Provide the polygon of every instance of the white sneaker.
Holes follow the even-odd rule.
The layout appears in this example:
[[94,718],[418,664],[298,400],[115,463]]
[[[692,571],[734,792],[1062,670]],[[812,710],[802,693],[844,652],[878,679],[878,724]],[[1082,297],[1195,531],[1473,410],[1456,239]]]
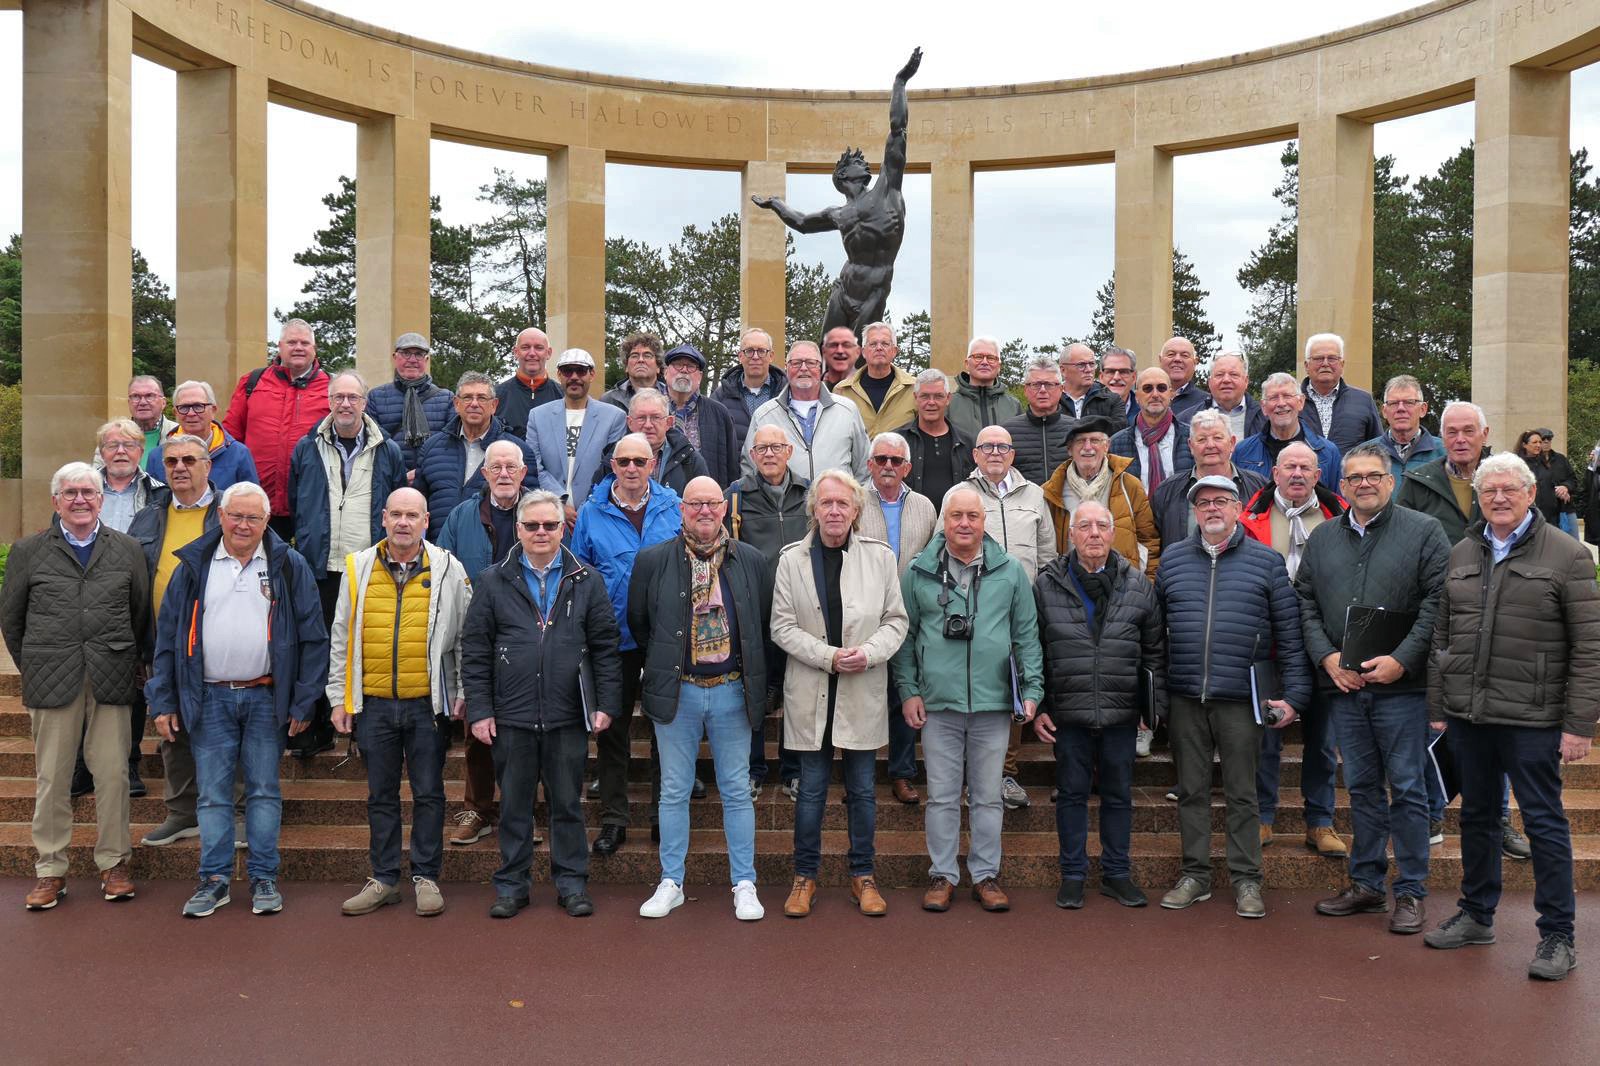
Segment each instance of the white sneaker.
[[747,921],[761,920],[764,916],[764,909],[759,900],[755,884],[746,879],[737,883],[732,890],[734,898],[736,919]]
[[653,896],[638,909],[640,916],[646,918],[662,918],[668,916],[672,910],[682,905],[685,898],[681,886],[670,879],[663,879],[658,885]]
[[1150,756],[1153,737],[1153,730],[1139,728],[1136,735],[1136,758],[1146,758]]

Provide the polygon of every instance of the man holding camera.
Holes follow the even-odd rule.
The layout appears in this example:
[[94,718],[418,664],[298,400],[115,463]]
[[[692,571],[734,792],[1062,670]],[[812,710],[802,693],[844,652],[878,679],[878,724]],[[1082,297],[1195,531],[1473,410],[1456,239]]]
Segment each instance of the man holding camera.
[[984,533],[985,511],[981,495],[969,482],[951,489],[944,501],[943,529],[915,559],[901,581],[909,622],[908,636],[892,662],[906,724],[921,730],[928,788],[926,828],[931,880],[923,900],[924,910],[947,911],[960,878],[958,860],[962,784],[970,788],[970,843],[968,861],[973,897],[988,911],[1009,910],[1009,901],[999,884],[1002,821],[1001,776],[1013,712],[1020,695],[1019,721],[1030,721],[1042,696],[1042,659],[1033,591],[1022,566]]

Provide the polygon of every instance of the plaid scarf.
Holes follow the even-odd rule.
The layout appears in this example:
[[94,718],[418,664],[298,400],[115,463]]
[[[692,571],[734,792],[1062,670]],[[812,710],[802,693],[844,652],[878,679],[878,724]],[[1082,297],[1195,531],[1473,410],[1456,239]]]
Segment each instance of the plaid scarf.
[[690,659],[694,663],[725,663],[732,655],[731,636],[719,578],[720,567],[725,557],[729,538],[725,529],[720,529],[717,539],[704,548],[685,535],[685,543],[691,570],[691,599],[692,613]]

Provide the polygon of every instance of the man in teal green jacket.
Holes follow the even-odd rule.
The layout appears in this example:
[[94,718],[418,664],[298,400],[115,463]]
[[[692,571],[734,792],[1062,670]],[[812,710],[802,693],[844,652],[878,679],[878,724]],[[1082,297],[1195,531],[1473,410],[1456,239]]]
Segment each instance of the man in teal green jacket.
[[1009,902],[998,882],[1002,823],[1001,776],[1012,714],[1030,721],[1043,694],[1042,658],[1033,590],[1022,567],[985,533],[983,501],[971,486],[958,486],[945,498],[943,528],[911,564],[901,580],[910,624],[909,635],[894,658],[892,668],[907,725],[921,730],[929,794],[925,825],[931,868],[923,909],[947,911],[960,878],[957,858],[963,783],[970,789],[970,845],[968,863],[974,898],[988,911],[1008,910]]

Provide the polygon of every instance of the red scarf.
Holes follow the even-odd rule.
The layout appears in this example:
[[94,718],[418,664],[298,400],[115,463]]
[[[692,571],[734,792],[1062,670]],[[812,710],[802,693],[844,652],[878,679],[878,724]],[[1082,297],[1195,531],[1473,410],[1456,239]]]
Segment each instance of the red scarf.
[[1161,463],[1159,443],[1172,428],[1174,421],[1170,407],[1154,425],[1149,424],[1143,411],[1136,418],[1138,430],[1147,449],[1145,467],[1148,472],[1147,481],[1147,490],[1150,495],[1154,493],[1166,476]]

